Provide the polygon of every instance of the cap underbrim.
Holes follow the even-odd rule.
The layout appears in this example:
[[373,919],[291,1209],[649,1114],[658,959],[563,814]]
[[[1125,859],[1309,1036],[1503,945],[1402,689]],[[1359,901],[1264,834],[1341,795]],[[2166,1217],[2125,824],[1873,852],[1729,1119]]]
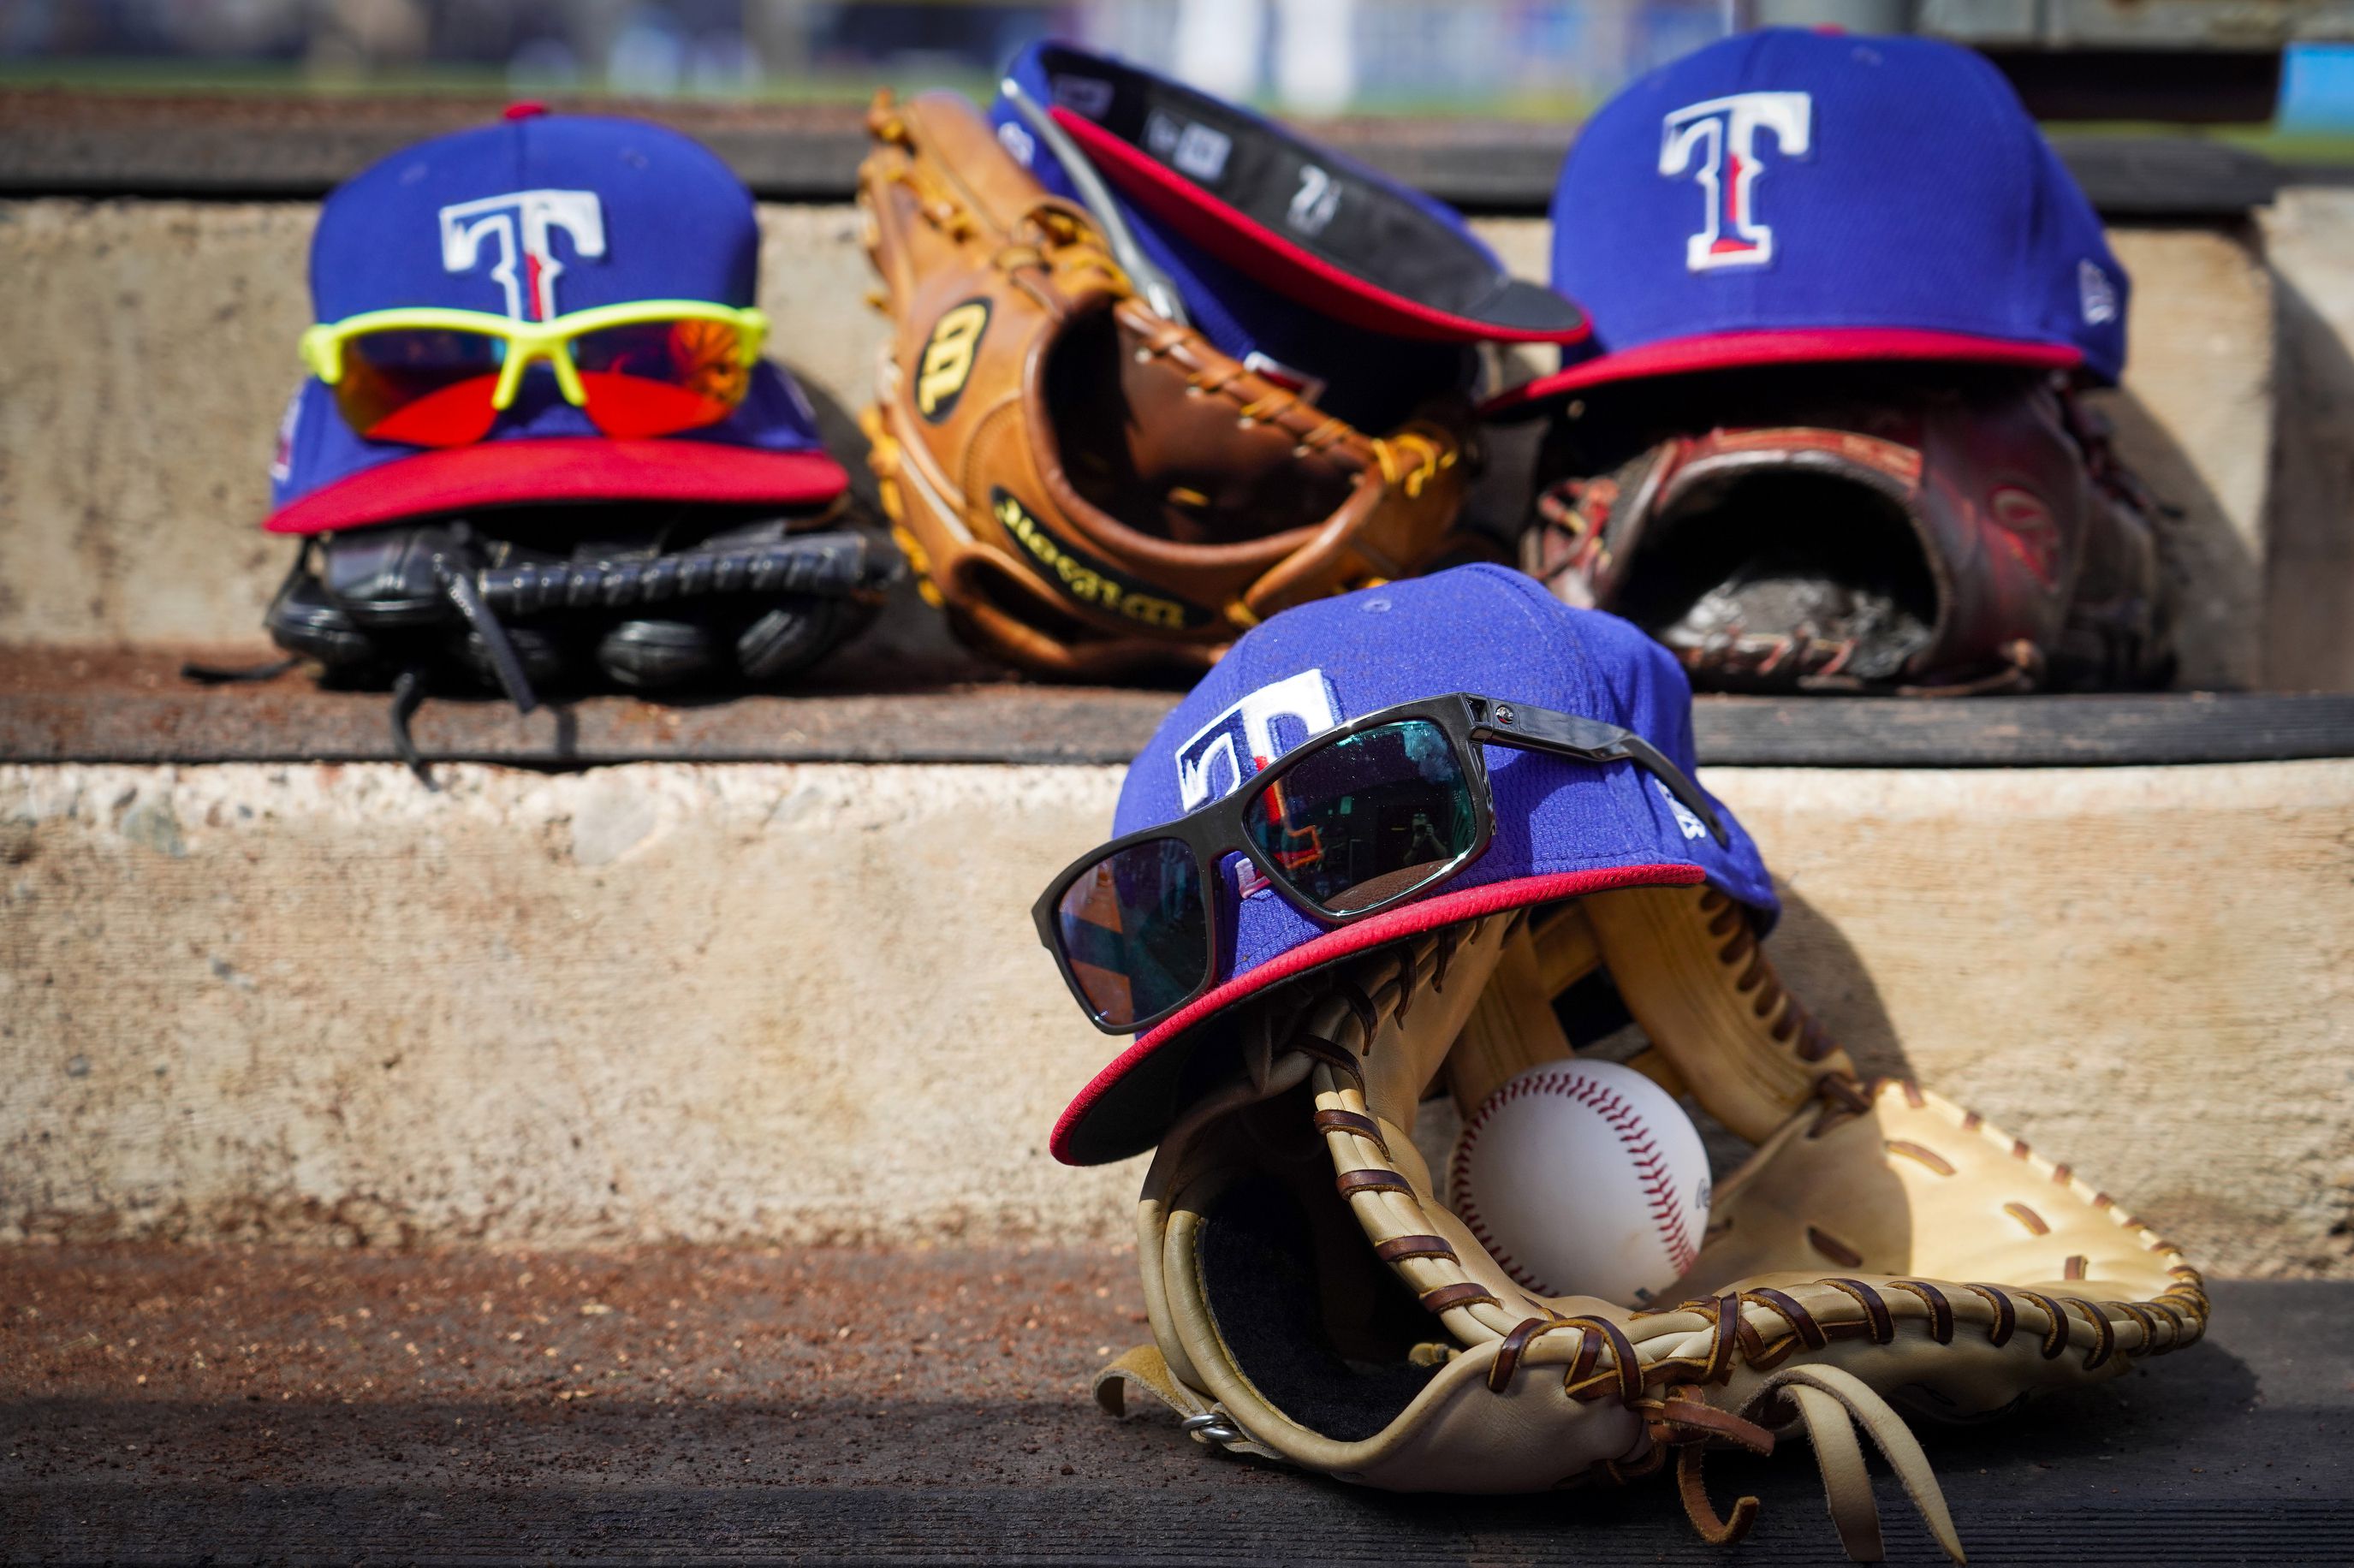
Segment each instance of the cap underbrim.
[[1286,295],[1350,325],[1393,335],[1437,341],[1577,343],[1588,337],[1591,327],[1575,304],[1543,286],[1508,279],[1477,315],[1439,308],[1385,289],[1270,229],[1094,122],[1061,106],[1050,112],[1103,174],[1126,196],[1213,257]]
[[355,472],[302,495],[272,514],[262,525],[268,532],[304,535],[482,507],[549,503],[667,500],[748,505],[796,505],[830,503],[846,488],[848,478],[839,463],[822,451],[775,452],[696,440],[555,438],[504,440],[428,451]]
[[1216,987],[1139,1038],[1088,1084],[1062,1113],[1050,1137],[1050,1151],[1058,1161],[1076,1167],[1106,1163],[1145,1151],[1158,1143],[1183,1108],[1180,1090],[1194,1055],[1210,1040],[1200,1026],[1260,991],[1360,952],[1444,926],[1510,909],[1623,887],[1693,885],[1705,880],[1701,867],[1688,863],[1659,863],[1551,874],[1506,880],[1439,895],[1321,935]]
[[1929,331],[1870,328],[1834,328],[1716,334],[1668,340],[1603,355],[1571,366],[1497,395],[1480,408],[1482,417],[1499,418],[1533,411],[1548,399],[1598,385],[1709,371],[1776,365],[1870,361],[1953,361],[2054,369],[2074,368],[2085,363],[2082,351],[2071,345]]

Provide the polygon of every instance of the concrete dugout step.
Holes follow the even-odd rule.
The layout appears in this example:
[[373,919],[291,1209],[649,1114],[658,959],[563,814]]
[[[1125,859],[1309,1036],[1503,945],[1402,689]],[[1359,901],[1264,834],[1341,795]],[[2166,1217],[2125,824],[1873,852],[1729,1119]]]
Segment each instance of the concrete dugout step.
[[[5,764],[0,773],[0,1239],[265,1239],[376,1245],[610,1245],[636,1242],[1093,1242],[1126,1234],[1139,1167],[1065,1171],[1043,1151],[1056,1110],[1116,1046],[1078,1020],[1027,923],[1028,901],[1108,822],[1120,769],[1106,763],[706,762],[680,758],[558,771],[460,763],[438,768],[435,789],[387,763]],[[1913,1075],[2094,1177],[2221,1275],[2344,1272],[2354,1012],[2354,760],[2315,759],[2167,767],[1932,768],[1711,766],[1707,778],[1761,841],[1788,905],[1771,948],[1785,976],[1872,1070]]]
[[[31,196],[0,204],[0,332],[16,348],[0,372],[0,644],[93,648],[250,641],[294,551],[291,541],[260,535],[272,436],[300,371],[292,346],[309,318],[303,260],[316,208],[308,201],[108,199]],[[2275,268],[2249,222],[2145,215],[2119,219],[2111,238],[2136,281],[2135,358],[2123,391],[2102,399],[2126,457],[2170,505],[2165,558],[2183,600],[2179,639],[2185,687],[2354,689],[2354,579],[2277,565],[2337,561],[2336,469],[2294,470],[2296,494],[2275,493],[2274,450],[2336,450],[2335,428],[2307,428],[2352,371],[2285,402],[2275,396],[2275,338],[2338,355],[2344,326],[2309,313],[2284,325],[2279,280],[2307,275],[2317,301],[2354,291],[2330,247],[2309,244]],[[850,206],[831,201],[763,204],[761,298],[775,323],[770,350],[811,394],[827,442],[864,486],[864,444],[853,415],[868,399],[881,322],[860,302],[873,285]],[[1510,533],[1526,517],[1536,428],[1492,432],[1487,473],[1470,505],[1475,524]],[[1549,269],[1548,227],[1536,218],[1492,217],[1475,225],[1518,275],[1542,279]],[[2354,192],[2300,196],[2296,210],[2345,220]],[[2309,630],[2294,651],[2268,652],[2265,628],[2277,619]],[[1499,375],[1518,381],[1551,366],[1549,359],[1522,349]],[[909,624],[909,652],[940,653],[937,631]],[[0,175],[6,173],[7,101],[0,98]]]
[[[19,1253],[0,1293],[0,1534],[11,1556],[37,1560],[818,1560],[855,1563],[1727,1563],[1689,1531],[1666,1476],[1630,1488],[1500,1499],[1399,1498],[1207,1452],[1154,1414],[1112,1421],[1087,1395],[1093,1369],[1146,1335],[1129,1252],[1050,1248],[419,1255],[62,1247]],[[2354,1283],[2217,1281],[2208,1340],[2185,1354],[1979,1428],[1920,1430],[1974,1564],[2316,1563],[2354,1556],[2354,1356],[2341,1332]],[[1820,1563],[1839,1557],[1812,1462],[1799,1443],[1768,1460],[1712,1456],[1712,1488],[1763,1502],[1741,1563]],[[1885,1476],[1878,1488],[1892,1563],[1945,1561]]]

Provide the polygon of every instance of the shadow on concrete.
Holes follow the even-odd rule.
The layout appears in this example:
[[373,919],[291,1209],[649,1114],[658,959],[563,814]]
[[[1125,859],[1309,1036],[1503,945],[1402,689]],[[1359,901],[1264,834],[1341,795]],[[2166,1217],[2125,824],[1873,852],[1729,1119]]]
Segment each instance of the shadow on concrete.
[[1785,885],[1776,887],[1784,906],[1781,918],[1766,945],[1766,952],[1792,991],[1850,1053],[1865,1076],[1914,1077],[1914,1073],[1882,1000],[1862,958],[1834,924],[1795,890]]
[[[1205,1450],[1157,1414],[1113,1422],[1079,1393],[1031,1404],[911,1400],[812,1386],[808,1401],[630,1401],[563,1407],[538,1398],[282,1405],[43,1398],[0,1406],[0,1426],[41,1434],[39,1459],[0,1467],[0,1520],[14,1557],[263,1556],[344,1562],[389,1552],[401,1558],[688,1560],[723,1553],[767,1560],[1192,1563],[1527,1562],[1725,1563],[1686,1527],[1670,1478],[1519,1498],[1418,1497],[1375,1492]],[[1965,1428],[1917,1427],[1974,1563],[2341,1562],[2354,1541],[2354,1452],[2339,1440],[2349,1406],[2348,1351],[2326,1333],[2354,1285],[2285,1282],[2223,1286],[2216,1340],[2097,1386],[2046,1398],[2030,1418]],[[1763,1505],[1743,1563],[1840,1562],[1808,1449],[1792,1440],[1768,1459],[1712,1455],[1706,1474],[1719,1509],[1747,1494]],[[1884,1469],[1876,1484],[1892,1562],[1944,1561]]]
[[2116,452],[2161,503],[2154,522],[2159,559],[2172,605],[2178,669],[2174,685],[2179,690],[2246,690],[2264,685],[2261,619],[2264,609],[2264,586],[2259,563],[2187,453],[2133,392],[2123,388],[2090,395],[2086,403],[2113,424]]
[[[888,690],[1006,678],[1008,671],[965,648],[952,634],[942,613],[922,601],[912,569],[893,590],[873,623],[822,661],[796,685],[802,690]],[[851,520],[878,534],[888,534],[888,524],[868,455],[871,447],[853,411],[818,380],[788,363],[787,371],[808,396],[824,447],[843,464],[849,479]]]
[[[1547,421],[1543,418],[1482,425],[1480,435],[1483,467],[1467,499],[1466,524],[1504,546],[1517,561],[1517,542],[1528,524],[1534,498],[1534,478]],[[1484,385],[1494,388],[1515,386],[1551,373],[1558,363],[1554,352],[1528,345],[1491,345],[1482,351],[1491,371]]]
[[[1728,1562],[1688,1531],[1670,1478],[1527,1498],[1402,1498],[1326,1482],[1202,1447],[1159,1409],[1115,1422],[1087,1398],[1087,1380],[1111,1352],[1146,1335],[1132,1260],[1114,1247],[914,1250],[642,1248],[607,1253],[114,1247],[26,1247],[8,1264],[0,1331],[0,1558],[23,1559],[802,1559],[862,1562]],[[2209,1340],[1978,1428],[1917,1427],[1977,1563],[2354,1561],[2354,1342],[2342,1333],[2354,1282],[2222,1282]],[[1837,1561],[1803,1444],[1764,1462],[1708,1459],[1712,1496],[1759,1495],[1766,1508],[1742,1563]],[[1880,1483],[1895,1561],[1935,1561],[1895,1487]]]
[[2341,692],[2354,690],[2354,357],[2331,323],[2287,277],[2276,271],[2272,278],[2275,310],[2275,425],[2267,493],[2267,531],[2262,653],[2264,683],[2273,689]]

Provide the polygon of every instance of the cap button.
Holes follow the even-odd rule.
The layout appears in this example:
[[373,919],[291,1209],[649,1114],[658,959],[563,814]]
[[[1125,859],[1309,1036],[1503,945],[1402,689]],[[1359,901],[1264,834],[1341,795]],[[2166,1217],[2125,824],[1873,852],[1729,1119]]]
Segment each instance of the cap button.
[[549,111],[546,103],[535,101],[524,101],[510,104],[504,109],[503,118],[508,121],[516,121],[546,115]]

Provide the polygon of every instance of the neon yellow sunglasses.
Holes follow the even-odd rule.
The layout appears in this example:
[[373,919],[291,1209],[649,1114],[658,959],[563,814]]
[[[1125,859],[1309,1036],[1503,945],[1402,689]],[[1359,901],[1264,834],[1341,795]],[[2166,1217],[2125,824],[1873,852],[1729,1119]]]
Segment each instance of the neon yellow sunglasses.
[[367,439],[432,447],[468,445],[487,436],[499,412],[514,405],[525,371],[537,360],[549,364],[563,396],[607,436],[622,439],[658,437],[712,424],[727,418],[745,399],[769,325],[761,311],[704,301],[656,300],[600,306],[535,323],[465,310],[419,307],[372,311],[306,329],[299,345],[303,363],[334,391],[339,409],[354,429]]

